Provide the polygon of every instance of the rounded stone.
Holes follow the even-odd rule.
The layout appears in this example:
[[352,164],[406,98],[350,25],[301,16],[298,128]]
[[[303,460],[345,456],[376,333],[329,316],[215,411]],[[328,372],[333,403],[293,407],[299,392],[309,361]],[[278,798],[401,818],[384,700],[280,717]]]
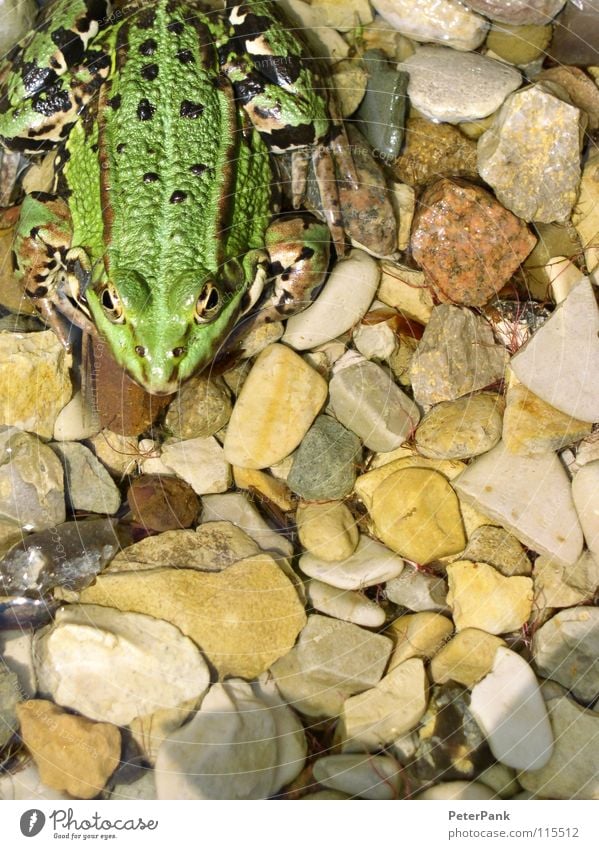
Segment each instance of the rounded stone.
[[292,466],[287,479],[288,486],[303,499],[319,501],[343,498],[351,493],[356,478],[357,466],[361,458],[362,446],[357,436],[344,428],[339,422],[329,416],[321,415],[316,420],[303,439],[294,456]]
[[501,440],[504,403],[503,398],[494,393],[479,394],[437,404],[427,413],[418,426],[415,436],[418,452],[429,458],[448,459],[464,459],[482,454],[494,447]]
[[197,521],[201,510],[200,501],[190,485],[174,476],[156,475],[145,474],[134,480],[127,493],[127,501],[132,512],[134,521],[149,530],[160,532],[193,527]]
[[297,509],[296,520],[300,542],[310,554],[326,562],[333,562],[343,560],[351,556],[356,549],[359,539],[359,533],[356,520],[346,505],[342,502],[329,502],[322,504],[300,504]]

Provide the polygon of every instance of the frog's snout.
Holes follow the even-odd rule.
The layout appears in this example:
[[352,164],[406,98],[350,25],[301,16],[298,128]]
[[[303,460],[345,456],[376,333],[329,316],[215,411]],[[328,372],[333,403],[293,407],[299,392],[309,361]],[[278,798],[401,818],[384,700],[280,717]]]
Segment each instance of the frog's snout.
[[187,350],[185,346],[179,345],[163,352],[154,351],[142,345],[136,345],[134,350],[138,361],[138,375],[136,379],[148,393],[155,395],[168,395],[177,391],[180,383],[179,370],[181,364],[185,357]]

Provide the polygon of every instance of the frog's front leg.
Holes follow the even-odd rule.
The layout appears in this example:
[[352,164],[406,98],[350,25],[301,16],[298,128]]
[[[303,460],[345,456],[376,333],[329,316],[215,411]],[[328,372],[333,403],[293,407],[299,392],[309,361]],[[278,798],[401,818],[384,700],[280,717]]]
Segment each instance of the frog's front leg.
[[65,347],[69,346],[68,335],[57,311],[64,315],[73,323],[88,331],[94,327],[79,310],[84,304],[84,296],[80,289],[78,278],[89,275],[89,262],[84,250],[71,248],[72,224],[70,211],[65,201],[51,194],[38,192],[26,196],[23,202],[18,223],[16,227],[13,248],[15,270],[22,283],[25,293],[50,327],[54,330]]

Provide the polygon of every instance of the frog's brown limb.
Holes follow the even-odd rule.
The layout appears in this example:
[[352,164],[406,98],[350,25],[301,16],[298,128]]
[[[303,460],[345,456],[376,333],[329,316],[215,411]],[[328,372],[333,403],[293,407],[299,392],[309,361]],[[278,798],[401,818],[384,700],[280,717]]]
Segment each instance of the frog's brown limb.
[[338,257],[344,257],[347,252],[344,224],[340,204],[333,157],[329,148],[326,144],[320,144],[313,149],[312,159],[315,176],[322,204],[323,211]]

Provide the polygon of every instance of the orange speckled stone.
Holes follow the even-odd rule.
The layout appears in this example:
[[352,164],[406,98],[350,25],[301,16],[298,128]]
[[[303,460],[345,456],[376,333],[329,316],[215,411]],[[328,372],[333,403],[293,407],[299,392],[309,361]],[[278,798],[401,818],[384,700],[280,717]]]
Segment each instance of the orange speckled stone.
[[507,210],[488,192],[480,187],[461,180],[443,178],[430,186],[420,198],[411,238],[412,255],[425,272],[427,279],[441,302],[470,306],[482,306],[506,284],[520,264],[533,249],[536,239],[523,221]]

